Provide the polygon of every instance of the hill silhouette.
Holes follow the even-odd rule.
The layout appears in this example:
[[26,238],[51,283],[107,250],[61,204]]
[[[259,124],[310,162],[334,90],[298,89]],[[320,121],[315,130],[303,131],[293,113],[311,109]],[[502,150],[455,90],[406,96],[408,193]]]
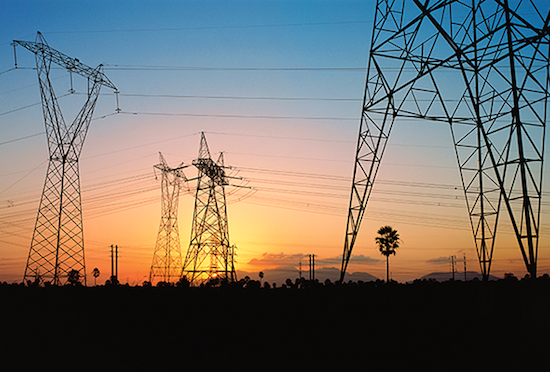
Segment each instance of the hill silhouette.
[[[420,278],[420,280],[428,280],[432,279],[439,282],[443,282],[448,281],[452,279],[452,273],[448,272],[433,272]],[[466,280],[472,280],[476,279],[478,280],[482,280],[482,274],[472,271],[466,271]],[[455,272],[455,280],[464,280],[464,272]],[[491,281],[500,280],[496,276],[489,275],[489,280]]]
[[[299,270],[292,266],[282,266],[274,269],[262,270],[264,277],[262,282],[275,283],[279,286],[283,284],[287,279],[291,279],[293,281],[300,276]],[[324,283],[327,279],[334,283],[340,279],[340,269],[333,267],[328,268],[317,268],[315,271],[315,277],[319,282]],[[362,281],[366,282],[380,279],[366,272],[355,272],[353,273],[346,274],[345,280],[348,281],[350,280],[354,282]],[[240,279],[246,276],[254,280],[259,280],[258,272],[250,272],[237,270],[237,277]],[[309,273],[308,268],[304,266],[301,275],[302,278],[309,279]]]

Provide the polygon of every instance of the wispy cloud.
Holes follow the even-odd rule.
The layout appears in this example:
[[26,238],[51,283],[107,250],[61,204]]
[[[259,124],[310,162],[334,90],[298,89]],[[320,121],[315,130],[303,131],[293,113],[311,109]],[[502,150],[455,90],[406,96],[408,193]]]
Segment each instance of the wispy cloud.
[[[296,254],[276,253],[269,253],[265,252],[261,257],[251,259],[248,263],[249,265],[262,266],[275,266],[292,265],[297,266],[300,261],[304,264],[309,263],[309,255],[300,253]],[[333,256],[335,257],[321,258],[315,257],[315,265],[319,266],[340,265],[342,261],[342,256]],[[381,262],[381,260],[362,255],[352,255],[350,261],[355,264],[362,263],[376,263]]]
[[297,265],[300,260],[304,260],[308,259],[308,255],[299,253],[297,254],[273,253],[266,253],[268,252],[262,254],[261,258],[255,258],[251,259],[248,263],[249,265],[262,266],[270,266],[293,265]]
[[426,263],[431,264],[448,264],[450,261],[450,257],[446,256],[443,257],[433,258],[426,261]]
[[[364,263],[376,263],[381,262],[381,260],[362,255],[352,255],[350,259],[350,262],[355,264]],[[337,265],[341,264],[342,260],[342,256],[335,256],[335,257],[323,259],[316,260],[316,264],[321,265],[319,266],[332,265]]]

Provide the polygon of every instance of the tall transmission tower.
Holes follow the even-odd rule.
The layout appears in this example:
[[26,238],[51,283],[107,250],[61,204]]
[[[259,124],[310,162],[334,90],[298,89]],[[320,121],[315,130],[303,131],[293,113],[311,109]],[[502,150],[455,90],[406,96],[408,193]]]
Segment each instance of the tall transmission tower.
[[152,284],[157,277],[161,281],[169,283],[174,279],[179,280],[182,268],[182,261],[180,245],[180,240],[177,217],[178,213],[179,195],[181,188],[183,182],[187,180],[182,170],[187,167],[182,163],[175,168],[170,168],[163,156],[159,151],[160,163],[153,167],[161,171],[161,192],[162,196],[161,209],[161,219],[155,249],[150,272],[149,280]]
[[230,245],[225,190],[225,186],[229,185],[224,163],[223,153],[221,153],[217,161],[212,160],[205,135],[201,132],[199,155],[198,159],[193,160],[192,164],[198,169],[197,185],[190,243],[184,262],[182,273],[190,283],[202,283],[212,279],[225,279],[231,281],[236,280],[234,261],[234,253],[235,247]]
[[531,277],[536,277],[539,233],[545,129],[548,114],[549,82],[549,30],[550,15],[548,3],[517,0],[433,0],[377,0],[361,121],[360,125],[341,270],[343,280],[387,142],[395,122],[400,118],[438,121],[450,125],[479,262],[484,280],[489,276],[501,211],[508,217],[527,270]]
[[[42,35],[37,33],[36,42],[14,41],[14,45],[21,45],[35,54],[49,153],[49,161],[47,173],[39,208],[24,276],[24,281],[30,280],[39,283],[49,281],[55,285],[65,284],[70,273],[74,279],[76,271],[80,282],[86,282],[79,170],[79,158],[101,87],[105,86],[117,91],[116,86],[102,73],[102,65],[92,68],[48,46]],[[86,102],[72,123],[66,125],[49,76],[52,62],[65,68],[71,73],[75,73],[88,79],[88,88]]]

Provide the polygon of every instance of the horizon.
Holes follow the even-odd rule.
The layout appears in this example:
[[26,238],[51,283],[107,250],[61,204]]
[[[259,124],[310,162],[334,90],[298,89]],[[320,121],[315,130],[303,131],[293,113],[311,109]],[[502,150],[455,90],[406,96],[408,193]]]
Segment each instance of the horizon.
[[[227,165],[233,166],[232,175],[245,178],[238,186],[254,187],[254,193],[242,188],[228,188],[229,239],[237,246],[236,270],[257,273],[286,265],[295,267],[315,253],[317,270],[341,265],[347,213],[375,5],[374,1],[235,2],[231,1],[179,2],[101,2],[30,2],[4,1],[0,35],[0,153],[5,160],[0,169],[0,282],[22,282],[47,165],[48,153],[33,53],[17,47],[18,70],[14,70],[13,40],[33,40],[39,30],[51,47],[94,67],[103,62],[104,72],[119,90],[121,113],[116,114],[117,102],[111,90],[102,89],[80,160],[87,284],[93,283],[92,270],[98,268],[102,278],[109,277],[111,243],[119,246],[119,282],[141,283],[149,277],[160,217],[160,186],[153,169],[161,151],[170,166],[189,164],[198,156],[200,133],[205,132],[213,159],[222,151]],[[427,121],[398,120],[390,138],[347,272],[362,272],[385,279],[385,260],[374,243],[379,226],[391,225],[404,241],[390,261],[391,278],[405,283],[435,272],[451,271],[450,256],[456,256],[458,276],[465,263],[467,271],[480,271],[450,131],[446,125]],[[490,275],[501,278],[508,272],[521,279],[527,272],[507,217],[502,217]],[[66,122],[71,122],[83,103],[86,81],[74,73],[72,79],[64,69],[54,68],[51,76]],[[178,219],[182,256],[189,246],[194,194],[181,190]],[[543,196],[537,276],[550,273],[548,202]],[[195,175],[194,170],[184,170],[189,179]],[[548,185],[541,192],[547,197]]]

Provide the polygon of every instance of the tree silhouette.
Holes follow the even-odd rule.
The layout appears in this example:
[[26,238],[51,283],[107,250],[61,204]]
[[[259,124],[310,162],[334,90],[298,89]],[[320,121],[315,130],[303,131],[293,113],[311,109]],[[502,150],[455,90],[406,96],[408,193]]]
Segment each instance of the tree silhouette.
[[94,268],[92,272],[94,279],[94,286],[96,286],[96,281],[98,279],[96,278],[100,276],[100,272],[98,268]]
[[80,274],[78,270],[73,269],[68,273],[67,284],[68,285],[76,286],[81,284],[80,281]]
[[387,282],[389,282],[389,255],[396,255],[396,249],[399,248],[399,244],[401,241],[398,233],[390,226],[383,226],[377,231],[378,235],[375,239],[375,241],[382,255],[386,256],[387,276]]

